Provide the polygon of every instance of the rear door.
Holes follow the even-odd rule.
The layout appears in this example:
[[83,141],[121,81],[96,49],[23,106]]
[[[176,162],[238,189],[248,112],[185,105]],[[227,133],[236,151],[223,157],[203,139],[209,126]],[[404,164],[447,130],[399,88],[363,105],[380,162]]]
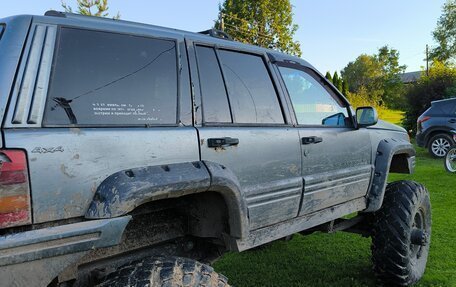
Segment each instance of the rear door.
[[5,145],[9,148],[21,148],[27,151],[31,182],[34,222],[42,222],[66,218],[84,216],[98,186],[102,181],[113,173],[131,168],[199,160],[197,132],[192,123],[191,101],[188,68],[183,38],[141,27],[136,28],[137,35],[121,33],[105,25],[104,30],[98,30],[99,22],[93,22],[91,27],[77,28],[37,23],[33,24],[21,66],[5,126]]
[[[203,43],[195,43],[189,51],[195,58],[198,73],[192,76],[200,81],[196,90],[200,91],[201,101],[196,108],[202,110],[202,119],[198,128],[200,138],[201,160],[211,161],[224,165],[236,175],[248,206],[250,228],[255,229],[297,217],[302,191],[302,186],[299,139],[297,130],[288,124],[278,92],[273,82],[268,63],[265,55],[230,49],[218,49]],[[217,147],[217,141],[223,142]]]
[[347,103],[332,90],[322,77],[309,68],[298,65],[284,63],[278,67],[281,74],[290,98],[296,116],[302,148],[302,173],[304,181],[304,193],[300,215],[308,214],[343,203],[366,196],[372,173],[372,151],[369,133],[366,129],[355,129]]

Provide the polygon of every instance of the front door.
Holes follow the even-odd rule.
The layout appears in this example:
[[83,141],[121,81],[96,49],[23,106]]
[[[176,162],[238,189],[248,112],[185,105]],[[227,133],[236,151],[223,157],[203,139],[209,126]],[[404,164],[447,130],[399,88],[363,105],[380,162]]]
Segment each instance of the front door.
[[223,165],[236,175],[248,207],[250,229],[255,229],[290,219],[298,215],[302,188],[300,147],[297,129],[286,123],[279,95],[273,83],[264,55],[258,54],[243,53],[226,49],[219,49],[201,44],[193,46],[198,68],[198,74],[202,99],[202,123],[198,128],[202,160],[215,162]]
[[325,80],[312,70],[301,66],[284,64],[279,69],[290,97],[298,125],[302,148],[302,173],[304,181],[304,193],[300,215],[304,215],[366,196],[368,190],[372,172],[371,146],[369,133],[364,129],[355,129],[347,102],[328,86]]

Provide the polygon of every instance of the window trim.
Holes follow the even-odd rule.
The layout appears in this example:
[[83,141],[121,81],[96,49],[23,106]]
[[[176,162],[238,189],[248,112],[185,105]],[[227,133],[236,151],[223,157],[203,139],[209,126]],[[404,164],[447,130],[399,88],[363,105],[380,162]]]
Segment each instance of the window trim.
[[0,23],[0,41],[6,29],[6,24],[2,23]]
[[181,94],[182,87],[181,86],[182,82],[180,68],[183,64],[180,55],[181,53],[178,39],[170,37],[162,37],[140,34],[125,32],[119,32],[110,30],[89,28],[72,25],[58,25],[54,46],[53,58],[51,63],[52,67],[50,73],[48,87],[48,92],[46,96],[46,105],[47,105],[49,94],[49,89],[51,86],[54,79],[54,75],[58,52],[60,46],[61,34],[62,29],[67,29],[80,30],[90,32],[99,32],[125,36],[131,36],[145,38],[153,40],[161,40],[173,42],[175,44],[176,68],[177,87],[176,116],[175,123],[159,124],[84,124],[45,124],[45,120],[48,116],[45,108],[43,112],[43,116],[41,122],[41,127],[46,128],[63,128],[67,127],[74,128],[72,127],[83,128],[104,128],[135,127],[139,128],[162,127],[179,127],[181,118],[180,112]]
[[[195,51],[195,55],[197,67],[198,77],[198,81],[200,89],[201,104],[202,120],[203,125],[206,124],[230,124],[230,125],[234,123],[234,116],[232,110],[227,87],[225,83],[225,79],[220,63],[219,55],[216,48],[214,47],[207,46],[205,45],[196,44],[194,45]],[[225,91],[225,96],[226,96],[229,110],[230,120],[231,118],[231,123],[227,122],[206,122],[205,119],[205,115],[202,84],[201,78],[202,79],[200,68],[200,60],[198,54],[198,47],[210,48],[214,52],[217,62],[218,68],[220,72],[222,79],[223,84],[223,88]]]
[[[286,111],[280,95],[280,92],[272,73],[271,68],[268,64],[270,61],[265,52],[253,51],[245,49],[240,49],[214,43],[209,43],[201,41],[192,41],[193,47],[195,55],[198,73],[198,82],[200,86],[200,92],[202,116],[201,123],[202,126],[215,127],[284,127],[291,127],[294,125],[287,122]],[[260,57],[262,60],[275,92],[283,119],[283,123],[235,123],[235,116],[232,110],[229,95],[228,87],[226,83],[225,71],[222,66],[218,50],[223,50],[237,53],[250,55]],[[206,122],[204,118],[204,105],[202,99],[203,97],[201,87],[201,78],[199,74],[197,46],[202,46],[214,49],[222,76],[228,100],[232,121],[231,123],[215,122]]]
[[[284,85],[285,92],[287,97],[290,102],[293,116],[297,127],[314,128],[346,129],[356,129],[356,124],[352,112],[351,105],[346,98],[341,95],[338,91],[334,89],[330,83],[316,71],[309,67],[298,64],[287,62],[276,62],[275,65],[277,66],[279,75]],[[284,81],[283,76],[280,70],[280,66],[281,67],[289,68],[304,72],[316,80],[328,93],[337,103],[347,110],[348,117],[352,125],[343,127],[339,126],[330,126],[310,124],[299,124],[295,110],[287,87]]]

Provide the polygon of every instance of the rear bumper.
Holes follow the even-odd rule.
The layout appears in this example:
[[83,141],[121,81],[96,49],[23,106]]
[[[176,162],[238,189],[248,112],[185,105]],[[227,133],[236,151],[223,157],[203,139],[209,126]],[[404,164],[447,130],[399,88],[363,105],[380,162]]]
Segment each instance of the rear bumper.
[[425,147],[426,143],[425,139],[425,135],[426,134],[420,133],[416,135],[416,144],[420,147]]
[[1,286],[46,286],[60,273],[66,268],[74,263],[89,251],[93,249],[112,246],[120,243],[124,230],[131,218],[130,216],[116,218],[90,221],[47,228],[24,232],[0,237],[0,270]]

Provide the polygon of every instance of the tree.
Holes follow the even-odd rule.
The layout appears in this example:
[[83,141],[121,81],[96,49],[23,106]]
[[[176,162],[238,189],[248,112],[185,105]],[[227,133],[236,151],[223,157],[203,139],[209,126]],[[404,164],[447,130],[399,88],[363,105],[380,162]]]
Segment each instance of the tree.
[[342,92],[342,89],[343,81],[339,76],[338,72],[336,71],[335,70],[332,80],[333,84],[338,90]]
[[400,99],[403,94],[404,86],[399,75],[405,73],[406,65],[399,65],[399,52],[395,49],[391,48],[391,50],[388,46],[384,46],[379,49],[379,53],[376,56],[378,62],[381,69],[381,89],[383,90],[382,99],[390,106],[398,109],[401,105],[399,102],[402,100]]
[[341,92],[345,95],[348,95],[348,86],[346,81],[344,80],[342,80],[342,88]]
[[431,58],[445,63],[449,61],[454,61],[456,54],[456,0],[449,0],[444,4],[442,14],[438,20],[436,29],[433,32],[433,37],[438,44],[438,46],[431,51]]
[[294,41],[293,37],[298,28],[297,24],[293,24],[293,19],[292,6],[289,0],[226,0],[219,7],[220,18],[215,25],[217,29],[222,29],[235,39],[242,42],[269,48],[276,49],[280,51],[298,56],[301,56],[300,44],[298,41]]
[[[84,15],[102,17],[108,17],[109,15],[108,11],[109,9],[108,4],[108,0],[77,0],[77,13]],[[73,13],[73,10],[71,6],[67,5],[67,3],[63,1],[62,0],[61,4],[63,8],[64,8],[66,12]],[[119,11],[116,16],[112,17],[115,19],[120,19],[120,16]],[[91,8],[96,8],[97,10],[96,12],[91,10],[93,9]]]
[[330,72],[328,70],[325,76],[325,78],[331,82],[332,82],[332,77]]
[[379,49],[377,54],[371,55],[362,54],[354,61],[349,63],[342,71],[342,77],[347,83],[349,92],[356,94],[362,88],[373,97],[378,99],[385,103],[388,107],[398,108],[403,105],[403,84],[400,78],[400,74],[404,73],[406,66],[399,64],[399,51],[385,46]]

